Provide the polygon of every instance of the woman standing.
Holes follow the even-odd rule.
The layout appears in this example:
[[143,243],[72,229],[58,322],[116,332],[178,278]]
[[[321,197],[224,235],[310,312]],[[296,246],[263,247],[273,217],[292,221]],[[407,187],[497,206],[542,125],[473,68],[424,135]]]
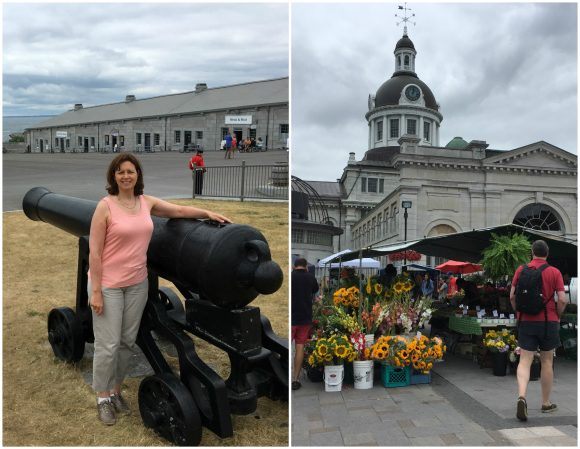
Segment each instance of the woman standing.
[[121,393],[121,386],[126,374],[129,358],[133,351],[148,293],[147,264],[146,254],[153,230],[151,215],[162,217],[209,219],[220,222],[231,222],[228,218],[213,212],[193,207],[175,205],[154,197],[143,195],[143,172],[138,159],[130,153],[121,153],[112,160],[107,171],[107,190],[109,194],[99,202],[93,215],[90,229],[89,282],[88,289],[89,301],[92,311],[94,337],[93,388],[97,395],[97,409],[100,420],[109,426],[116,423],[116,413],[129,414],[130,410]]

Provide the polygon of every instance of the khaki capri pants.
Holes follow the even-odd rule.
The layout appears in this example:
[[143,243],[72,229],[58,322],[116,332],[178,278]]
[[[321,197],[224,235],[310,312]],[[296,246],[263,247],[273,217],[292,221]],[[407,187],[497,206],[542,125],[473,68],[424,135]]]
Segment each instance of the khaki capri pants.
[[[120,385],[125,378],[131,355],[134,354],[135,344],[142,316],[148,298],[148,278],[140,283],[128,287],[114,288],[103,287],[102,292],[104,305],[103,314],[99,316],[93,311],[92,313],[94,340],[93,380],[93,389],[97,392],[111,391],[115,385]],[[88,286],[89,302],[91,297],[91,284],[89,280]]]

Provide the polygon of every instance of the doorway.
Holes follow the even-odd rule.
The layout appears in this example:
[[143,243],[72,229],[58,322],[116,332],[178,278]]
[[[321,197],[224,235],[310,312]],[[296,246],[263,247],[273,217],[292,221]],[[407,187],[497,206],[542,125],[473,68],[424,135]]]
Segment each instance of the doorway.
[[43,153],[44,148],[44,144],[42,139],[39,140],[40,148],[40,152]]
[[65,139],[63,138],[58,139],[60,140],[60,149],[61,153],[64,153],[65,151]]
[[243,136],[242,129],[238,128],[234,128],[234,134],[238,143],[242,140],[242,134]]
[[184,131],[184,149],[185,151],[189,151],[192,141],[192,131]]
[[87,153],[89,152],[89,141],[88,137],[85,137],[84,140],[84,152]]
[[146,151],[150,151],[151,147],[151,134],[149,133],[145,133],[144,136],[144,150]]

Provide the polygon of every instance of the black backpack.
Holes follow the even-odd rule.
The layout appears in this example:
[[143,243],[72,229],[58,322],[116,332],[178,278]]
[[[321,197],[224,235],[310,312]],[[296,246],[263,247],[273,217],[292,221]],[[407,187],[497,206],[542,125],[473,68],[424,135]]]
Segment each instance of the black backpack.
[[544,310],[547,321],[546,299],[542,294],[542,272],[549,266],[547,263],[536,269],[532,268],[527,265],[524,265],[519,277],[515,290],[516,311],[531,315],[536,315]]

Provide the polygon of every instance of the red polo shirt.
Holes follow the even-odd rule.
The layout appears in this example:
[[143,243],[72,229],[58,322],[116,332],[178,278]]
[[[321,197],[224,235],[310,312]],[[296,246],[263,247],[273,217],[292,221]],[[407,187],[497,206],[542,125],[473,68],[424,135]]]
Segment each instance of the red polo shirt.
[[[547,303],[546,307],[548,316],[547,317],[548,321],[560,322],[556,309],[556,302],[554,298],[555,293],[560,291],[564,292],[564,285],[562,276],[559,270],[555,267],[549,266],[542,273],[542,292],[544,299]],[[522,321],[545,321],[544,311],[542,310],[538,315],[531,315],[518,312],[517,318]],[[532,268],[537,269],[548,262],[542,259],[538,259],[534,258],[531,262],[526,265]],[[516,286],[523,267],[519,266],[514,275],[512,282],[512,286]]]

